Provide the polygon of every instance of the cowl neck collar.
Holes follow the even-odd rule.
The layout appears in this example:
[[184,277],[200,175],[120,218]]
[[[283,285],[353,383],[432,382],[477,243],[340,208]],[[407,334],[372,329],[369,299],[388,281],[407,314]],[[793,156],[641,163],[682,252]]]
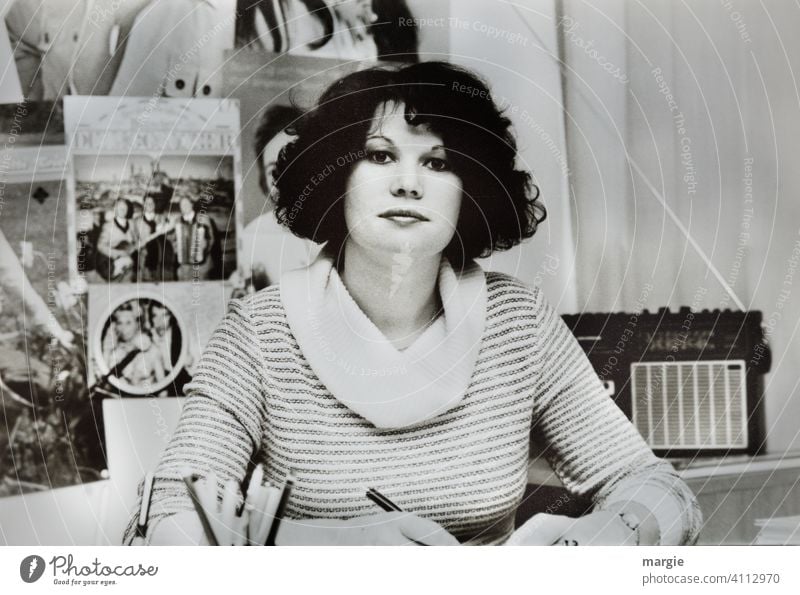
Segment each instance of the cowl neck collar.
[[469,386],[480,348],[486,319],[486,284],[484,271],[473,260],[462,272],[456,272],[445,257],[441,259],[437,285],[444,311],[408,348],[400,351],[391,343],[359,307],[343,283],[334,265],[334,257],[324,249],[312,264],[305,268],[288,272],[281,277],[280,294],[290,328],[309,364],[320,380],[337,400],[380,429],[404,428],[424,422],[453,408],[462,400]]

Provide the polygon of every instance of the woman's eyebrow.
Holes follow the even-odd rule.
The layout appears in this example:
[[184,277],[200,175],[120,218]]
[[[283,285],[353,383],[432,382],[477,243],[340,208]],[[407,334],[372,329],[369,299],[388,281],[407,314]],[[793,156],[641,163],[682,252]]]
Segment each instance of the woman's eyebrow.
[[[366,139],[367,141],[372,140],[382,140],[395,147],[394,141],[390,138],[384,135],[380,134],[374,134],[372,135],[368,135]],[[446,147],[441,144],[431,145],[425,152],[433,152],[439,150],[446,152]],[[422,146],[421,144],[418,146]]]
[[394,144],[394,142],[389,138],[383,135],[379,134],[375,134],[371,135],[368,135],[366,140],[383,140],[390,144]]

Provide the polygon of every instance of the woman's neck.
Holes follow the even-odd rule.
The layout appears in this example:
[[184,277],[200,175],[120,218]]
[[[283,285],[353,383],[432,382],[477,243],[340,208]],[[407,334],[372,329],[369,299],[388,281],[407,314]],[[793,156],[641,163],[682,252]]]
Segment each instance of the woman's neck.
[[438,315],[440,307],[437,284],[441,255],[425,256],[412,256],[403,252],[376,254],[349,243],[345,249],[342,281],[355,302],[382,333],[399,349],[403,349],[411,344]]

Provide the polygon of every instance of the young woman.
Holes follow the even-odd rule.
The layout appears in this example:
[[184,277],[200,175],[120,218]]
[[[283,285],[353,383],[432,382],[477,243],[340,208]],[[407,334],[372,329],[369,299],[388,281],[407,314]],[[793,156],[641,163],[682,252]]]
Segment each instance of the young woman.
[[[242,483],[256,464],[263,464],[266,478],[277,484],[293,469],[295,484],[277,544],[505,543],[538,544],[685,544],[694,541],[701,521],[695,499],[668,463],[657,459],[606,393],[579,345],[540,291],[504,274],[484,272],[473,260],[531,237],[545,216],[529,173],[516,168],[516,147],[509,120],[499,113],[484,83],[468,72],[441,62],[394,68],[374,68],[350,75],[333,84],[292,131],[296,138],[282,150],[276,169],[277,219],[297,235],[326,245],[320,256],[306,269],[283,274],[280,284],[235,302],[206,348],[176,432],[156,472],[150,535],[154,543],[200,541],[202,532],[179,477],[186,470]],[[571,491],[593,497],[595,511],[577,519],[540,514],[514,533],[514,515],[525,489],[531,435],[540,444],[561,480]],[[377,514],[364,488],[376,488],[407,512]]]

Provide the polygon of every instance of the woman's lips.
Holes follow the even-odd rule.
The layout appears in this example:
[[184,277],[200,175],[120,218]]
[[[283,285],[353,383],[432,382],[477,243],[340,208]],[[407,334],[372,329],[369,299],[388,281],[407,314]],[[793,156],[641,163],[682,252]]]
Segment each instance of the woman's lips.
[[397,209],[393,209],[378,215],[381,217],[402,225],[407,225],[427,221],[429,220],[421,214],[414,211]]

